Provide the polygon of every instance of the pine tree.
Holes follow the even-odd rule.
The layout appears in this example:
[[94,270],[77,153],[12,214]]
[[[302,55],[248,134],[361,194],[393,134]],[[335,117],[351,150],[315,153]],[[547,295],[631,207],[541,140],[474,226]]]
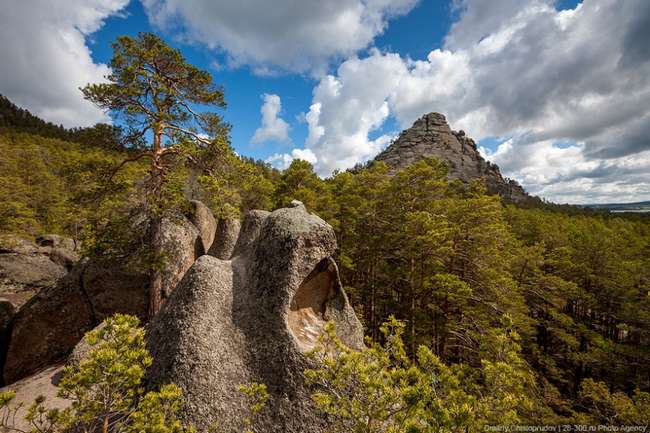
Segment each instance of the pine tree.
[[[122,119],[127,127],[126,141],[136,152],[117,167],[116,172],[125,164],[145,158],[149,160],[149,175],[147,186],[149,209],[151,213],[149,225],[149,241],[155,258],[162,256],[161,233],[163,215],[169,206],[163,194],[172,163],[176,160],[186,158],[193,162],[197,153],[204,149],[213,149],[226,139],[228,128],[219,115],[209,111],[197,111],[201,107],[225,108],[224,91],[214,85],[211,74],[187,63],[180,51],[169,46],[157,36],[149,33],[141,33],[135,38],[121,35],[113,45],[113,56],[110,63],[111,72],[107,77],[108,83],[90,84],[82,89],[85,98]],[[149,314],[152,318],[162,306],[162,278],[159,266],[151,266]]]

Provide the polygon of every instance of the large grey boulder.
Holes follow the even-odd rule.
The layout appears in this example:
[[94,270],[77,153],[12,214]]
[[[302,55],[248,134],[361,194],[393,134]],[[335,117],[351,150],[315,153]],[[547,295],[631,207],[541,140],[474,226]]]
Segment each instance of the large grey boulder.
[[203,203],[197,200],[192,200],[190,203],[192,210],[188,218],[197,228],[201,237],[204,253],[208,252],[214,240],[217,228],[217,222],[211,210]]
[[3,369],[5,383],[10,384],[35,372],[63,358],[83,336],[84,332],[92,328],[96,323],[92,305],[80,282],[83,277],[83,264],[71,272],[58,282],[56,286],[42,290],[27,302],[14,316],[7,354]]
[[335,235],[331,227],[317,216],[308,213],[301,204],[271,213],[252,213],[245,219],[235,256],[229,261],[206,255],[198,259],[186,274],[161,311],[149,325],[149,343],[154,360],[147,385],[153,388],[170,382],[179,385],[184,391],[187,404],[182,414],[184,420],[193,424],[201,431],[218,424],[226,431],[241,431],[241,421],[247,414],[247,400],[237,389],[239,385],[257,382],[266,384],[271,394],[267,408],[262,412],[255,426],[255,431],[274,432],[323,432],[327,426],[326,420],[310,400],[311,389],[304,382],[303,371],[314,362],[305,353],[313,347],[326,322],[332,319],[342,340],[355,349],[363,346],[362,328],[353,311],[341,286],[336,265],[331,257],[336,249]]
[[185,217],[180,217],[172,219],[164,219],[162,225],[162,240],[163,250],[165,254],[165,263],[162,272],[163,297],[165,298],[169,296],[185,273],[199,256],[205,254],[201,237],[198,228],[194,225]]
[[262,225],[270,213],[270,212],[262,210],[251,210],[246,215],[241,226],[237,240],[232,253],[232,256],[246,255],[250,254],[259,236]]
[[77,343],[67,359],[66,364],[77,368],[80,365],[81,361],[89,357],[90,353],[94,346],[89,343],[87,337],[89,332],[97,331],[101,329],[105,326],[105,322],[101,322],[101,323],[91,330],[87,332],[81,340]]
[[36,243],[43,247],[47,247],[58,248],[70,251],[74,251],[78,250],[77,244],[73,239],[58,235],[54,234],[46,234],[36,238]]
[[38,289],[52,286],[62,276],[66,273],[66,268],[50,260],[49,256],[44,254],[32,254],[6,253],[0,255],[0,284],[3,292],[18,292]]
[[40,236],[34,240],[25,239],[11,234],[0,237],[0,295],[12,302],[17,307],[23,304],[36,293],[43,289],[54,286],[59,279],[79,260],[74,240],[61,236],[52,234]]
[[238,219],[230,218],[221,218],[218,223],[215,238],[210,249],[209,249],[208,254],[214,257],[224,260],[229,260],[232,256],[239,236],[240,228],[240,222]]
[[[4,369],[5,383],[11,383],[26,376],[67,356],[84,334],[110,315],[117,313],[131,314],[147,320],[149,273],[123,266],[122,261],[109,257],[94,257],[80,262],[54,286],[42,290],[22,307],[13,319],[12,328]],[[163,292],[168,296],[188,269],[204,251],[198,229],[185,218],[164,219],[162,230],[163,247],[166,257],[163,272]]]

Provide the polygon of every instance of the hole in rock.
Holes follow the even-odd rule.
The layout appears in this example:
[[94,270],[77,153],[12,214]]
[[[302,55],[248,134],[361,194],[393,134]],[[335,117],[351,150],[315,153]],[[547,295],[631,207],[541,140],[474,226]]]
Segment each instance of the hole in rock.
[[291,301],[288,319],[290,329],[297,341],[299,346],[304,352],[314,348],[328,318],[327,310],[329,300],[334,297],[336,290],[337,273],[332,261],[328,258],[321,261],[302,283]]

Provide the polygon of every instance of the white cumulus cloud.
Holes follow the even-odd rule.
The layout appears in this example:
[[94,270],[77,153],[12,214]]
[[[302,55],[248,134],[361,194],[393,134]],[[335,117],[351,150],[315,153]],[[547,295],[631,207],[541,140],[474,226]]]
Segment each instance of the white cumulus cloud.
[[260,111],[262,116],[261,126],[256,130],[252,139],[252,143],[259,143],[269,141],[282,142],[286,142],[290,141],[289,136],[289,124],[280,117],[281,107],[281,100],[279,96],[274,94],[263,94],[263,104]]
[[603,202],[611,203],[620,202],[634,202],[650,196],[650,150],[631,155],[607,159],[594,159],[586,156],[584,143],[577,143],[566,145],[559,145],[551,141],[544,141],[527,144],[517,142],[517,137],[504,142],[493,153],[483,149],[485,156],[496,163],[511,176],[518,179],[529,193],[546,197],[552,197],[554,201],[561,203],[585,204]]
[[108,116],[89,102],[84,100],[79,88],[90,82],[100,82],[109,71],[106,65],[94,63],[86,39],[92,33],[100,28],[107,17],[118,12],[127,5],[129,0],[70,0],[62,1],[40,0],[5,0],[2,5],[0,20],[0,92],[20,106],[47,120],[67,126],[86,126],[102,121],[109,121]]
[[[637,174],[641,167],[650,172],[646,153],[650,147],[650,1],[586,0],[575,9],[557,11],[552,1],[534,0],[523,1],[497,0],[488,3],[477,0],[459,0],[454,3],[460,10],[460,18],[452,27],[443,47],[431,51],[425,60],[404,58],[397,54],[374,51],[364,58],[353,57],[342,63],[335,74],[322,78],[314,90],[312,106],[306,118],[309,130],[306,146],[318,157],[317,168],[322,175],[336,168],[346,168],[373,156],[387,143],[395,132],[385,130],[385,120],[393,116],[404,129],[421,115],[433,111],[445,113],[453,128],[462,129],[477,140],[488,137],[514,138],[488,157],[502,166],[502,172],[520,181],[530,189],[552,200],[595,201],[612,199],[618,193],[624,198],[648,199],[648,180]],[[563,186],[575,192],[562,194]]]
[[313,92],[313,103],[305,117],[309,128],[309,133],[306,145],[318,158],[316,168],[319,174],[326,175],[337,169],[345,169],[365,161],[379,152],[390,142],[392,135],[378,133],[375,138],[370,138],[370,133],[376,130],[383,124],[390,114],[389,104],[386,97],[403,75],[409,73],[401,58],[395,54],[383,55],[375,50],[370,57],[363,59],[354,58],[346,61],[339,68],[336,76],[330,75],[322,79]]
[[231,64],[251,64],[258,72],[267,73],[277,69],[290,71],[319,73],[325,70],[330,60],[349,56],[366,47],[385,29],[390,18],[406,13],[414,7],[418,0],[277,0],[270,2],[263,0],[142,0],[151,21],[160,28],[182,33],[186,39],[203,43],[209,47],[227,52]]
[[265,162],[269,163],[275,167],[282,170],[288,168],[293,160],[303,160],[313,164],[317,164],[317,158],[311,150],[307,149],[294,149],[289,153],[278,153],[274,154],[267,158]]

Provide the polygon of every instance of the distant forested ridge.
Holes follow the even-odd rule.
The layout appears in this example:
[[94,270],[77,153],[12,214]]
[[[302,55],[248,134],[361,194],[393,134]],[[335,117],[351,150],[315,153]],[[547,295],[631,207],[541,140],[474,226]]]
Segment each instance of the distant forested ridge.
[[80,127],[68,129],[43,120],[32,114],[27,110],[18,107],[5,97],[0,94],[0,130],[5,129],[10,129],[16,131],[24,132],[48,138],[52,138],[115,150],[122,148],[121,135],[121,128],[109,124],[99,123],[91,127],[80,128]]
[[[235,218],[250,209],[276,209],[298,199],[334,227],[339,245],[337,259],[346,291],[370,338],[382,340],[381,326],[392,314],[406,323],[404,338],[408,354],[413,358],[418,345],[426,345],[444,362],[453,366],[464,387],[489,387],[478,373],[487,348],[505,331],[517,333],[526,369],[535,380],[530,392],[533,406],[517,408],[519,418],[535,425],[579,421],[599,423],[622,422],[650,409],[650,305],[650,219],[603,213],[573,207],[529,202],[524,206],[504,205],[499,196],[489,195],[480,180],[468,184],[448,180],[445,162],[427,157],[394,174],[382,161],[321,180],[308,162],[297,160],[281,173],[265,164],[239,157],[227,145],[208,173],[187,165],[176,166],[169,187],[185,200],[199,197],[221,218]],[[138,181],[146,171],[138,163],[108,181],[106,175],[128,154],[128,150],[93,142],[91,138],[43,121],[3,99],[0,120],[0,232],[33,235],[52,231],[97,243],[105,229],[115,230],[115,222],[124,221],[124,210],[138,202]],[[128,232],[128,224],[116,227]]]

